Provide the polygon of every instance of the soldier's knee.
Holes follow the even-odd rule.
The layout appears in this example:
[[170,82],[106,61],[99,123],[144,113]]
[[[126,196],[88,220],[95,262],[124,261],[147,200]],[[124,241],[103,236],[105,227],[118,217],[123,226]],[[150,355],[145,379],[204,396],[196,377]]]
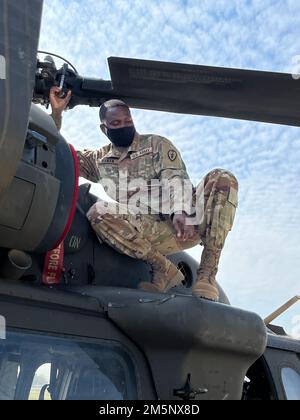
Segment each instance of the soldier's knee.
[[104,216],[110,214],[111,214],[111,210],[108,202],[102,201],[102,200],[95,203],[95,208],[97,212],[100,216]]
[[89,210],[87,214],[87,218],[92,222],[101,219],[105,218],[107,216],[112,214],[109,204],[109,203],[106,202],[101,200],[95,203]]
[[226,184],[230,187],[236,189],[237,191],[239,187],[238,185],[238,181],[234,174],[227,170],[219,168],[218,168],[209,172],[206,177],[206,183],[211,183],[216,182],[217,184],[217,190],[220,185],[221,189]]
[[222,176],[226,177],[228,179],[228,183],[229,181],[231,187],[237,190],[238,190],[239,186],[238,181],[235,175],[231,172],[227,170],[222,170]]
[[220,168],[216,168],[212,170],[207,174],[207,177],[212,178],[219,176],[224,170]]

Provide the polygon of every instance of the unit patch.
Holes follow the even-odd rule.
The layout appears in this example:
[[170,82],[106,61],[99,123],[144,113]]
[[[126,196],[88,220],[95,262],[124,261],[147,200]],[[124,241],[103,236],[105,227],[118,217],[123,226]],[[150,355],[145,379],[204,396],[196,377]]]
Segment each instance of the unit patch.
[[174,150],[172,149],[168,151],[168,156],[169,158],[172,162],[176,160],[177,156],[177,152]]

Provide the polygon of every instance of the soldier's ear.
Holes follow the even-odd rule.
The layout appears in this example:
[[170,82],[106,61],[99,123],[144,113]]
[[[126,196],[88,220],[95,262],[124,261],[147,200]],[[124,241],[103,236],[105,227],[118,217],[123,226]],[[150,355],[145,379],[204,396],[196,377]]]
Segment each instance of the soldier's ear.
[[106,124],[101,123],[100,126],[101,131],[106,135],[107,135],[107,129],[105,125]]

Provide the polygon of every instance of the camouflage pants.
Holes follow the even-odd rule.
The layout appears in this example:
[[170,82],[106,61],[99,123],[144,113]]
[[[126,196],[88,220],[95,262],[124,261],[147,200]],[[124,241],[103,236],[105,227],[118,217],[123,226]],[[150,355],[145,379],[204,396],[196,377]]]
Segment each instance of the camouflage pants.
[[191,248],[198,244],[217,247],[222,250],[227,235],[233,224],[237,203],[238,184],[236,178],[230,172],[220,169],[216,169],[207,174],[203,181],[197,187],[194,194],[195,203],[197,197],[204,196],[204,213],[200,224],[196,226],[193,238],[185,241],[177,237],[172,221],[168,218],[162,221],[159,215],[145,214],[128,214],[128,208],[122,214],[122,205],[118,204],[120,214],[115,214],[115,204],[102,201],[96,202],[88,211],[87,216],[98,237],[118,251],[135,258],[147,261],[147,257],[153,249],[166,256]]

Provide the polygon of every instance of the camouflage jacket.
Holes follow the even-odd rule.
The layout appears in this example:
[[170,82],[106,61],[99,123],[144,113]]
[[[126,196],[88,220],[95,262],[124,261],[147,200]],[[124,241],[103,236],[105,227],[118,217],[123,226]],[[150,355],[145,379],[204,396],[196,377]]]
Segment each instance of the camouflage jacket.
[[[120,203],[127,204],[131,207],[137,207],[143,212],[171,214],[177,211],[184,211],[189,215],[193,214],[192,203],[192,194],[194,189],[187,173],[185,165],[179,152],[169,140],[157,135],[141,135],[136,133],[133,142],[130,147],[123,150],[115,147],[112,143],[97,150],[89,150],[77,151],[81,176],[93,182],[100,182],[109,196],[114,200]],[[59,128],[59,121],[55,122]]]

